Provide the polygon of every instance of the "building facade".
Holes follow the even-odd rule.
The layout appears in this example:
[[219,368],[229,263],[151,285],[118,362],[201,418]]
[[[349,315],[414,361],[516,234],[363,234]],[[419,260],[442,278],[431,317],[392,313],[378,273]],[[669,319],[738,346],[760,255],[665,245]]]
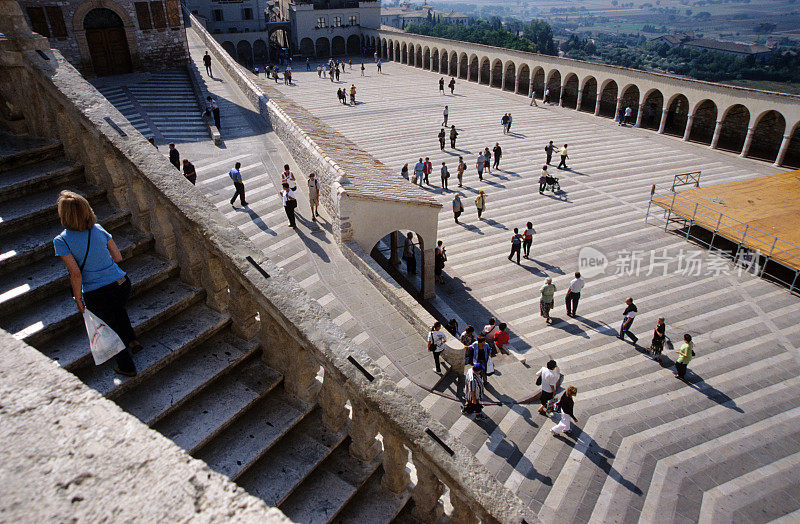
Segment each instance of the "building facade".
[[47,37],[51,46],[60,51],[84,76],[98,76],[129,73],[134,71],[166,69],[181,66],[188,61],[188,50],[181,8],[178,0],[133,1],[129,0],[70,0],[66,1],[40,0],[21,0],[20,4],[34,32]]
[[470,19],[467,15],[454,11],[445,12],[437,10],[429,6],[423,6],[419,8],[412,7],[408,4],[394,7],[383,7],[381,11],[381,25],[391,26],[402,30],[410,24],[417,24],[432,21],[453,24],[469,25]]
[[269,6],[268,0],[185,0],[185,7],[201,21],[209,33],[240,63],[249,67],[253,66],[260,67],[266,63],[274,53],[269,53],[270,35],[267,22],[267,13]]

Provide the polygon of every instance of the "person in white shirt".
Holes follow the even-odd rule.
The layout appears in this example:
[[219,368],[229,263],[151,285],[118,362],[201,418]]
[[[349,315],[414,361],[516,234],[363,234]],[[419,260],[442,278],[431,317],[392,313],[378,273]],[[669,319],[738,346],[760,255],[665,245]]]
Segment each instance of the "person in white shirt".
[[446,127],[447,125],[449,114],[449,109],[447,105],[444,107],[443,114],[443,121],[441,125]]
[[560,377],[560,372],[558,369],[556,361],[551,360],[537,372],[537,382],[540,382],[541,391],[540,396],[541,407],[537,410],[540,415],[546,415],[551,402],[554,399]]
[[574,318],[576,315],[578,303],[581,295],[581,291],[584,287],[585,283],[581,276],[580,272],[575,272],[575,278],[570,283],[565,299],[567,315]]
[[441,323],[437,321],[433,324],[428,337],[428,348],[433,354],[435,365],[434,371],[437,373],[441,373],[440,358],[441,353],[444,351],[446,342],[446,336],[441,329]]
[[320,215],[318,214],[319,196],[319,183],[316,179],[315,174],[313,172],[309,174],[308,184],[309,190],[309,199],[312,216],[312,221],[316,221],[316,217]]
[[297,206],[297,201],[294,193],[290,188],[288,183],[284,182],[282,185],[282,190],[280,194],[282,198],[284,208],[289,221],[289,227],[296,228],[295,215],[295,210]]
[[291,171],[287,163],[284,167],[284,171],[282,174],[282,183],[288,183],[291,190],[296,191],[297,190],[296,181],[295,177]]

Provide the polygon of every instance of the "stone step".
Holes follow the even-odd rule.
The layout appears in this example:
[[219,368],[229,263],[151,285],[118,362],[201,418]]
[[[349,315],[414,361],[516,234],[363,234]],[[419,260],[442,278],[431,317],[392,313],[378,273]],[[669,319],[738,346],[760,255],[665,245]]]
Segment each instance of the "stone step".
[[3,133],[3,146],[0,150],[0,174],[14,169],[41,161],[55,158],[63,156],[63,148],[61,142],[26,136],[10,135]]
[[279,385],[282,380],[281,375],[263,364],[258,355],[248,359],[200,391],[195,393],[190,402],[184,403],[177,408],[158,415],[148,422],[153,428],[171,439],[178,445],[190,452],[200,448],[236,419],[237,415],[245,411]]
[[376,522],[390,523],[398,516],[410,499],[410,488],[398,496],[382,488],[381,482],[384,472],[383,467],[379,466],[376,470],[333,520],[336,524],[356,524]]
[[[800,498],[788,496],[787,488],[796,491],[800,484],[800,453],[794,453],[788,456],[710,489],[703,494],[699,521],[711,524],[722,524],[734,522],[757,521],[767,522],[785,516],[800,507]],[[779,503],[770,505],[769,501],[774,501]]]
[[228,327],[205,341],[196,344],[189,351],[182,351],[179,357],[170,359],[169,365],[165,365],[121,394],[114,397],[115,401],[125,410],[149,425],[179,408],[189,399],[233,368],[237,367],[246,360],[250,360],[257,351],[257,344],[246,342],[236,337]]
[[68,189],[82,195],[93,205],[101,201],[106,192],[101,187],[84,184],[59,186],[0,203],[0,235],[8,236],[17,231],[34,228],[47,220],[58,220],[56,203],[60,192],[64,189]]
[[[17,338],[37,347],[45,345],[47,341],[60,335],[77,325],[83,325],[82,318],[76,307],[69,291],[65,290],[38,302],[31,303],[19,310],[0,313],[0,326]],[[192,295],[195,291],[174,279],[150,292],[150,289],[169,279],[178,273],[179,269],[176,261],[164,261],[153,256],[145,258],[137,259],[141,264],[137,263],[129,275],[132,285],[131,295],[135,298],[129,306],[129,315],[133,321],[134,311],[140,316],[152,310],[159,310],[179,296]],[[134,304],[145,310],[138,312]]]
[[0,176],[0,202],[27,196],[38,191],[42,191],[50,187],[67,184],[76,184],[83,180],[83,166],[61,157],[48,159],[2,172]]
[[289,497],[295,488],[314,471],[317,465],[321,462],[346,438],[344,430],[334,434],[322,425],[321,409],[317,407],[308,414],[265,454],[237,479],[237,483],[251,494],[262,499],[270,506],[278,506]]
[[[53,238],[64,230],[63,226],[56,220],[52,220],[34,228],[29,228],[11,235],[0,235],[0,274],[20,267],[29,265],[44,258],[53,256]],[[127,222],[130,217],[130,212],[125,210],[118,210],[106,203],[102,203],[93,207],[99,222],[107,231],[111,231]]]
[[[243,472],[253,464],[301,420],[314,406],[297,401],[281,388],[275,388],[247,410],[237,415],[235,419],[220,431],[212,428],[217,434],[200,448],[192,452],[195,457],[204,461],[213,469],[235,480]],[[220,420],[220,425],[229,422]]]
[[[293,521],[316,524],[331,522],[371,476],[375,473],[381,463],[379,458],[366,462],[359,461],[349,453],[350,438],[347,438],[335,448],[331,454],[314,469],[313,474],[307,477],[279,507],[283,513]],[[383,496],[373,499],[373,504],[381,505]]]
[[[0,282],[0,307],[9,311],[15,311],[35,302],[57,294],[64,294],[71,297],[71,291],[68,274],[65,265],[59,257],[49,257],[5,274]],[[127,272],[132,271],[144,262],[136,259],[152,247],[153,241],[152,235],[143,235],[129,228],[121,228],[128,231],[115,230],[112,233],[124,260],[119,266]],[[146,255],[146,260],[153,259],[152,255]]]

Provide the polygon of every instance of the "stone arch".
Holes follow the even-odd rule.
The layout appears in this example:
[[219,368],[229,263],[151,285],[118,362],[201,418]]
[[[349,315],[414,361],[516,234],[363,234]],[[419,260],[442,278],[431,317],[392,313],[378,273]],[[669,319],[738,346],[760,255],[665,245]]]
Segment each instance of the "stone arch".
[[640,94],[639,88],[633,84],[628,84],[622,91],[620,106],[623,110],[629,107],[632,109],[630,120],[631,124],[635,123],[638,115]]
[[380,39],[380,58],[384,60],[388,60],[388,51],[387,40],[385,39]]
[[528,96],[531,85],[530,83],[531,77],[531,73],[529,65],[525,63],[519,65],[519,70],[517,74],[518,84],[516,89],[516,93]]
[[358,35],[350,35],[347,39],[346,44],[346,48],[347,54],[352,56],[356,56],[360,54],[360,41]]
[[[408,289],[412,295],[418,298],[423,296],[425,292],[425,280],[426,264],[432,266],[434,262],[433,250],[426,251],[426,247],[436,245],[434,240],[427,242],[425,238],[415,230],[402,228],[403,229],[388,233],[375,232],[373,237],[377,237],[369,255],[380,265],[389,270],[389,274],[399,283]],[[407,261],[400,262],[405,245],[406,235],[409,231],[413,234],[415,275],[411,275],[406,271]],[[392,235],[397,235],[397,251],[392,253],[391,239]],[[401,263],[403,270],[398,272],[395,263]],[[428,270],[432,273],[432,267]],[[367,242],[372,242],[370,238]]]
[[432,69],[431,68],[431,54],[430,49],[426,46],[423,50],[422,68],[428,70]]
[[404,64],[408,64],[408,50],[407,45],[404,41],[402,44],[401,51],[401,63]]
[[503,79],[503,62],[499,59],[495,59],[492,63],[491,72],[491,76],[490,83],[491,87],[501,88]]
[[581,105],[579,110],[587,112],[594,113],[597,105],[597,81],[593,76],[589,76],[583,79],[583,85],[581,89]]
[[423,53],[421,45],[417,44],[419,45],[416,45],[415,60],[414,64],[416,68],[417,67],[421,68],[423,64]]
[[575,109],[577,108],[577,101],[579,89],[579,81],[577,75],[573,73],[568,73],[565,78],[563,85],[564,87],[562,96],[561,105],[564,107]]
[[688,119],[689,109],[689,102],[686,96],[679,94],[674,94],[667,105],[668,109],[664,130],[665,134],[683,137]]
[[489,57],[483,57],[480,62],[479,83],[482,84],[489,85],[491,80],[491,65]]
[[[459,57],[459,71],[458,69],[460,79],[471,79],[471,70],[470,59],[466,53],[461,53]],[[477,65],[476,70],[477,72]]]
[[223,48],[232,58],[234,58],[235,60],[236,54],[236,46],[230,41],[225,41],[221,44]]
[[777,157],[786,127],[786,121],[782,114],[774,110],[768,110],[759,115],[753,128],[753,133],[751,145],[747,154],[748,157],[756,158],[774,162]]
[[561,89],[561,74],[559,70],[553,69],[548,74],[547,84],[547,89],[549,89],[549,103],[557,103],[560,101]]
[[139,64],[137,37],[137,27],[128,12],[121,6],[112,0],[87,0],[76,8],[75,12],[72,19],[73,30],[80,54],[82,63],[87,64],[92,64],[92,58],[84,24],[84,20],[91,10],[104,8],[111,10],[120,18],[125,35],[126,44],[127,43],[131,69],[136,68]]
[[800,168],[800,120],[793,127],[790,137],[790,141],[785,155],[781,164],[783,166],[796,168]]
[[507,91],[515,92],[516,86],[516,64],[512,61],[507,61],[504,67],[505,69],[503,77],[503,89]]
[[658,130],[660,126],[664,103],[664,97],[660,90],[656,89],[651,89],[645,94],[643,103],[641,109],[643,112],[641,122],[641,127],[648,129]]
[[716,124],[718,111],[716,104],[707,98],[696,105],[693,114],[692,125],[689,132],[689,140],[710,145],[713,138],[714,131]]
[[302,56],[306,57],[310,57],[315,56],[315,52],[313,40],[307,37],[302,39],[299,43],[299,51]]
[[456,51],[451,51],[449,58],[449,68],[448,72],[449,76],[454,77],[458,76],[459,72],[459,66],[458,55]]
[[720,119],[721,125],[720,133],[717,144],[717,148],[734,152],[739,153],[741,152],[745,141],[751,117],[750,111],[743,104],[736,104],[727,108]]
[[401,61],[400,43],[395,41],[394,46],[394,53],[392,59],[394,61]]
[[532,80],[533,84],[533,89],[536,97],[542,100],[545,86],[545,74],[543,68],[538,66],[534,68]]
[[331,42],[331,52],[333,56],[341,56],[346,54],[346,45],[345,40],[342,36],[336,35],[338,36],[334,36]]
[[266,42],[262,39],[256,39],[253,43],[253,55],[256,65],[260,64],[262,65],[266,63],[268,59],[268,50]]
[[315,44],[316,52],[316,56],[319,58],[327,58],[331,56],[331,52],[330,43],[327,37],[321,37],[317,39]]
[[449,69],[450,59],[449,61],[450,56],[449,52],[445,50],[441,50],[439,53],[439,62],[440,60],[439,69],[440,73],[445,75],[449,75]]
[[253,51],[250,42],[246,40],[243,40],[237,43],[236,49],[237,53],[236,57],[239,63],[247,67],[251,67],[253,62]]
[[614,118],[615,116],[618,94],[618,88],[617,83],[613,80],[607,80],[601,85],[600,105],[598,114],[603,117]]
[[431,55],[430,64],[431,70],[435,72],[439,72],[440,65],[439,58],[439,52],[438,48],[433,48],[431,51]]

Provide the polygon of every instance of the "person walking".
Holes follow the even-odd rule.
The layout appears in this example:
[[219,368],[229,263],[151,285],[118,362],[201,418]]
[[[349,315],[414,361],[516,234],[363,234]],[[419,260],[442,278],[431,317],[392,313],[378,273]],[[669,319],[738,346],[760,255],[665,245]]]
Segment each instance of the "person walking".
[[351,105],[356,105],[356,89],[354,85],[355,84],[351,84],[350,93],[350,101]]
[[519,234],[518,228],[514,228],[514,233],[511,239],[511,252],[509,256],[508,255],[508,260],[511,261],[515,253],[516,254],[517,260],[517,264],[520,265],[520,253],[522,241],[522,235]]
[[458,187],[462,187],[463,183],[463,175],[466,169],[466,164],[465,164],[462,156],[459,156],[459,163],[457,169]]
[[487,173],[491,174],[491,153],[488,147],[486,147],[484,151],[484,168],[487,172]]
[[508,119],[508,115],[504,114],[501,119],[501,124],[503,129],[503,133],[506,134],[507,133]]
[[188,181],[193,185],[196,185],[196,181],[197,177],[196,170],[192,163],[189,162],[189,160],[184,158],[183,161],[183,174]]
[[560,162],[558,166],[556,167],[561,170],[563,165],[563,169],[569,169],[567,165],[566,166],[566,161],[569,157],[568,158],[567,148],[568,144],[564,144],[564,145],[560,150]]
[[465,348],[470,346],[476,341],[476,337],[474,333],[474,327],[470,325],[467,325],[464,332],[461,335],[459,339],[461,343],[465,346]]
[[554,145],[552,140],[545,146],[546,158],[546,165],[550,165],[552,159],[553,153],[556,149]]
[[661,362],[663,349],[666,337],[666,332],[665,319],[662,317],[658,319],[657,324],[654,330],[652,341],[651,340],[650,352],[654,360]]
[[483,180],[482,176],[485,164],[485,159],[483,153],[484,152],[480,152],[476,162],[476,168],[478,173],[479,179],[481,182]]
[[409,180],[409,168],[408,163],[405,163],[401,169],[401,175],[404,179]]
[[332,65],[330,65],[329,68],[329,75],[331,83],[335,82],[334,81],[335,74],[334,69]]
[[363,62],[361,64],[361,75],[362,77],[365,76],[365,66]]
[[318,65],[317,68],[318,77],[321,78],[322,76],[322,69],[321,65]]
[[627,124],[631,124],[632,122],[632,107],[628,105],[625,109],[624,115],[625,123]]
[[441,176],[441,187],[445,189],[448,189],[448,180],[450,176],[449,172],[446,166],[446,164],[443,160],[442,164],[440,176]]
[[57,202],[57,211],[61,225],[66,228],[53,239],[55,256],[60,258],[67,268],[73,299],[79,312],[83,314],[86,308],[109,326],[122,340],[125,348],[114,356],[114,370],[119,374],[131,377],[136,375],[137,371],[131,355],[142,349],[130,322],[125,306],[131,291],[131,283],[127,274],[118,265],[122,260],[122,256],[112,236],[98,222],[95,214],[86,198],[74,192],[65,190],[60,192]]
[[498,169],[502,154],[502,150],[497,141],[492,151],[494,156],[493,168]]
[[240,171],[241,164],[237,161],[234,168],[229,171],[229,175],[233,182],[236,191],[230,201],[231,206],[235,208],[234,203],[238,195],[241,205],[244,207],[249,206],[245,199],[245,190]]
[[440,354],[444,351],[447,338],[441,329],[441,322],[435,321],[428,335],[428,350],[433,353],[434,362],[435,364],[434,371],[441,375]]
[[179,150],[178,152],[173,141],[168,144],[169,150],[169,159],[170,163],[180,171],[181,167]]
[[221,130],[220,119],[220,111],[217,102],[211,96],[207,96],[206,101],[207,101],[205,114],[212,115],[214,120],[215,126],[219,130]]
[[203,57],[203,62],[206,71],[209,76],[209,77],[213,78],[213,75],[211,65],[212,61],[211,57],[208,52],[209,51],[205,51],[205,53]]
[[623,319],[618,336],[622,341],[627,333],[635,345],[639,339],[634,334],[630,332],[630,328],[632,325],[635,317],[638,312],[638,308],[634,303],[632,296],[626,299],[626,307],[623,313]]
[[437,136],[439,141],[440,146],[440,150],[444,151],[445,145],[446,134],[443,127],[442,129],[441,127],[440,132]]
[[475,412],[475,420],[482,420],[486,417],[482,413],[482,409],[481,400],[483,395],[484,385],[481,376],[484,370],[482,364],[475,364],[469,367],[465,375],[465,403],[462,409],[462,414],[467,415]]
[[415,164],[414,171],[414,179],[411,181],[416,184],[417,182],[421,187],[424,177],[425,164],[420,156],[418,163]]
[[552,277],[547,277],[544,285],[540,289],[541,298],[540,299],[540,314],[546,321],[547,324],[552,323],[552,320],[550,316],[550,312],[554,305],[554,294],[556,291],[556,286],[552,282]]
[[449,108],[447,105],[444,107],[443,114],[443,121],[441,125],[443,126],[447,126],[449,114]]
[[536,95],[535,90],[531,89],[530,97],[531,101],[529,105],[529,106],[538,107],[539,107],[537,102],[536,101]]
[[456,78],[451,77],[451,79],[448,85],[451,92],[451,95],[454,95],[454,89],[456,84],[455,79]]
[[508,133],[510,133],[510,129],[513,122],[513,118],[510,112],[508,113],[507,132]]
[[444,280],[442,274],[443,269],[447,260],[446,253],[442,240],[438,240],[437,245],[434,252],[434,268],[435,280],[437,283],[444,284]]
[[695,353],[693,349],[694,345],[690,334],[684,334],[684,342],[678,351],[678,358],[675,364],[676,370],[675,377],[684,381],[688,365],[695,355]]
[[439,92],[443,95],[445,94],[444,87],[445,82],[443,77],[440,77],[439,82]]
[[280,181],[283,183],[287,183],[292,191],[296,191],[297,189],[295,176],[293,174],[290,170],[289,164],[284,164],[284,170],[281,175],[282,180]]
[[377,71],[380,75],[382,72],[382,63],[380,59],[377,62]]
[[338,64],[338,62],[334,69],[335,78],[336,82],[339,82],[340,78],[341,70]]
[[319,215],[318,211],[319,201],[319,183],[316,177],[314,172],[310,172],[308,180],[309,199],[312,221],[316,221],[316,219]]
[[452,125],[450,131],[450,135],[449,133],[450,138],[451,148],[454,149],[456,148],[456,140],[458,136],[458,133],[454,125]]
[[533,226],[531,221],[527,222],[525,231],[523,233],[523,256],[525,259],[529,259],[533,236],[536,232]]
[[404,242],[404,245],[402,257],[406,263],[406,267],[408,275],[416,275],[416,257],[412,232],[408,232]]
[[548,165],[543,165],[539,180],[539,194],[544,194],[544,190],[546,189],[547,184],[547,180],[549,176],[547,169]]
[[574,415],[574,398],[578,392],[576,386],[569,386],[556,404],[556,410],[560,415],[560,421],[551,430],[553,436],[564,434],[570,434],[572,424],[578,422]]
[[296,228],[295,212],[297,205],[297,201],[294,192],[290,187],[288,183],[285,181],[282,185],[283,190],[279,193],[282,199],[285,212],[289,221],[289,227]]
[[452,202],[452,206],[455,223],[459,223],[459,216],[463,213],[464,209],[463,204],[460,198],[460,196],[457,191]]
[[551,401],[555,396],[560,376],[560,372],[558,370],[556,361],[551,359],[536,373],[537,377],[536,384],[540,386],[540,407],[537,409],[539,414],[546,416]]
[[478,219],[481,219],[481,216],[485,209],[485,196],[484,191],[481,190],[475,200],[476,207],[477,211]]
[[425,158],[424,169],[424,183],[430,185],[429,178],[429,176],[432,172],[432,163],[428,157]]
[[577,308],[580,299],[581,293],[585,283],[581,276],[580,272],[575,272],[574,277],[575,277],[570,283],[565,298],[567,316],[574,318],[576,316]]
[[307,71],[311,71],[310,58],[307,57],[306,60],[306,67]]
[[625,111],[623,107],[621,107],[617,110],[616,121],[618,122],[618,126],[620,126],[624,125],[624,111]]
[[547,88],[545,88],[544,94],[544,98],[543,102],[546,104],[549,104],[550,102],[550,92],[549,87]]

